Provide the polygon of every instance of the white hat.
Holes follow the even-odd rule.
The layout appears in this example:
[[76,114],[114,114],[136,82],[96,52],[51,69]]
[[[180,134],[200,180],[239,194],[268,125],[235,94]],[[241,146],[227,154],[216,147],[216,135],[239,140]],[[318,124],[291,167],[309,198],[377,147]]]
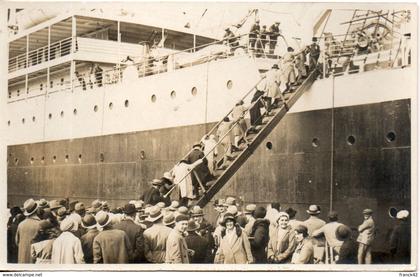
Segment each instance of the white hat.
[[402,210],[398,212],[396,216],[397,219],[406,219],[409,215],[409,211],[405,210]]

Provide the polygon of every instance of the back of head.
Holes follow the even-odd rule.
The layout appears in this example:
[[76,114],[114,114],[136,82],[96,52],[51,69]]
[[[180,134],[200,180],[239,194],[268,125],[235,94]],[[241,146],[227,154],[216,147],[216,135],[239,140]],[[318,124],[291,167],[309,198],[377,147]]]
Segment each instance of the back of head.
[[258,218],[263,219],[266,215],[266,209],[263,207],[257,207],[254,212],[254,216],[257,220]]
[[276,209],[278,212],[280,209],[280,203],[278,202],[275,202],[271,203],[271,208]]
[[335,211],[330,211],[328,215],[328,219],[331,223],[332,222],[338,221],[338,213]]

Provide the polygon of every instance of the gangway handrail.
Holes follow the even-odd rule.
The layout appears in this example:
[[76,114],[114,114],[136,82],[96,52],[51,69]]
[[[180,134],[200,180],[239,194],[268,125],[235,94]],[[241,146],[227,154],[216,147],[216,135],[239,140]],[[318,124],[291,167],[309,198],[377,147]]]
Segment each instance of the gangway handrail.
[[[236,126],[239,122],[241,120],[236,120],[229,130],[220,138],[219,139],[215,146],[202,158],[201,159],[203,160],[219,146],[223,140]],[[218,126],[223,122],[224,118],[229,116],[232,113],[233,109],[233,107],[216,125],[214,125],[212,129],[203,136],[204,137],[208,136],[215,131]],[[169,196],[175,188],[180,183],[193,172],[194,168],[185,175],[186,176],[183,176],[177,184],[173,184],[172,188],[164,195],[165,198]],[[265,79],[265,76],[263,76],[239,101],[238,99],[238,102],[242,101],[260,84],[263,79]],[[245,112],[245,113],[249,111],[249,109],[255,105],[258,101],[255,101]],[[182,158],[185,159],[191,153],[193,149],[188,150],[190,151]],[[176,165],[170,170],[171,171],[172,171]],[[261,96],[258,100],[262,97],[263,96]]]

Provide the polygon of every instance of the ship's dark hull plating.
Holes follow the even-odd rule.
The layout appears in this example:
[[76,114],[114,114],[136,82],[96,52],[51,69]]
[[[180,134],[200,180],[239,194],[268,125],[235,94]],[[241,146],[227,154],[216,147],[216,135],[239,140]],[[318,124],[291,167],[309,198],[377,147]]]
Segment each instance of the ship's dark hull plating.
[[[361,210],[371,208],[378,226],[375,249],[386,251],[386,240],[394,220],[387,214],[390,207],[411,209],[411,189],[410,99],[386,102],[288,114],[222,190],[217,194],[216,198],[233,195],[247,203],[252,202],[262,205],[279,200],[283,208],[291,206],[298,210],[297,219],[307,218],[305,210],[309,204],[321,205],[323,219],[330,208],[339,211],[339,221],[354,227],[363,221]],[[148,186],[148,180],[162,176],[163,172],[169,170],[212,125],[207,124],[78,139],[8,146],[8,201],[10,205],[20,205],[29,197],[50,199],[67,197],[84,201],[87,205],[96,198],[106,200],[115,205],[121,205],[129,200],[138,198]],[[208,204],[207,210],[213,218],[214,210]]]

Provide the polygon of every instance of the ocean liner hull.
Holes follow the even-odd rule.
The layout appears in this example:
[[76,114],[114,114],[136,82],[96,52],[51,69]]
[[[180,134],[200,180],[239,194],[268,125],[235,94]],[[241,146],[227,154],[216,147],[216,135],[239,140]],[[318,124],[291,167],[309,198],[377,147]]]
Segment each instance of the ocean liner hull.
[[[318,204],[322,209],[322,218],[331,208],[338,211],[340,221],[354,228],[363,221],[361,211],[365,208],[372,208],[378,224],[377,237],[374,247],[375,251],[386,251],[386,240],[393,224],[388,214],[389,208],[411,208],[411,194],[411,89],[401,89],[401,84],[413,84],[409,72],[414,69],[381,70],[320,80],[313,85],[250,158],[216,196],[215,199],[229,195],[237,196],[245,203],[253,202],[261,206],[278,200],[283,208],[291,206],[298,210],[297,219],[305,219],[307,205]],[[148,187],[148,181],[161,175],[172,167],[189,149],[193,142],[199,140],[213,125],[216,120],[210,120],[205,123],[130,132],[12,145],[8,145],[8,205],[19,205],[29,197],[50,199],[61,198],[77,199],[88,203],[97,198],[106,200],[113,205],[121,205],[129,200],[139,198]],[[209,203],[206,208],[210,218],[215,218],[215,213]]]

